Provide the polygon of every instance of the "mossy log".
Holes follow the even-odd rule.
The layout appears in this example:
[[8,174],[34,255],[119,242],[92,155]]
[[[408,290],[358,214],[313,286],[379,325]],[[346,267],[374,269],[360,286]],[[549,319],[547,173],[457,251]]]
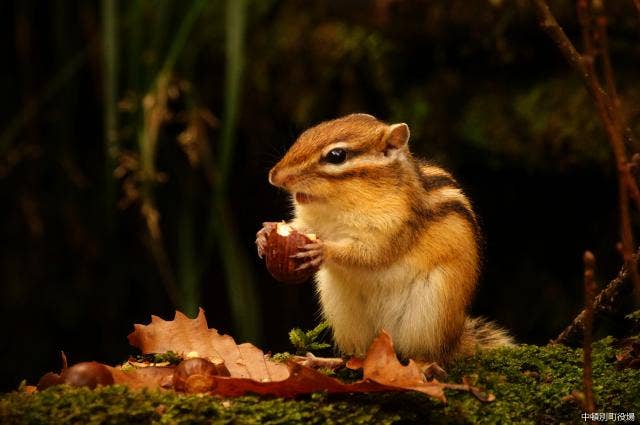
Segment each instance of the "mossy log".
[[[185,423],[310,424],[331,423],[342,424],[374,423],[379,424],[408,423],[583,423],[581,406],[570,393],[582,387],[582,351],[559,345],[539,346],[523,345],[484,353],[450,366],[448,382],[460,382],[464,376],[475,385],[484,387],[497,397],[493,403],[481,403],[469,393],[447,390],[448,404],[432,400],[416,393],[359,394],[335,396],[316,394],[291,400],[250,396],[223,400],[212,396],[183,395],[168,391],[133,391],[121,386],[100,387],[95,390],[60,386],[29,395],[21,389],[0,396],[0,424],[76,424],[99,423],[120,424]],[[621,369],[616,363],[616,350],[610,337],[594,343],[593,356],[594,391],[597,412],[640,414],[640,369]]]

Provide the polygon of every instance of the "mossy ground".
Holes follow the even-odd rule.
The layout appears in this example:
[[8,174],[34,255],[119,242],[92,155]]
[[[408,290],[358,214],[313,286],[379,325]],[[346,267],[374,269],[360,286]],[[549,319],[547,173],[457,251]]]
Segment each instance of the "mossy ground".
[[[132,391],[120,386],[105,387],[94,390],[56,387],[31,395],[17,391],[0,396],[0,424],[75,424],[108,423],[118,424],[141,423],[198,424],[202,423],[267,424],[317,424],[324,423],[347,424],[372,423],[582,423],[580,407],[568,394],[582,387],[581,351],[561,346],[525,346],[498,350],[477,356],[449,367],[449,382],[460,382],[464,375],[477,385],[485,387],[497,397],[493,403],[482,403],[468,393],[447,390],[448,404],[444,404],[414,393],[365,394],[336,396],[316,394],[292,400],[247,396],[224,401],[213,397],[179,395],[172,392],[148,391]],[[610,346],[610,338],[593,345],[594,388],[598,412],[634,413],[640,421],[640,369],[617,370],[615,363],[616,349]]]

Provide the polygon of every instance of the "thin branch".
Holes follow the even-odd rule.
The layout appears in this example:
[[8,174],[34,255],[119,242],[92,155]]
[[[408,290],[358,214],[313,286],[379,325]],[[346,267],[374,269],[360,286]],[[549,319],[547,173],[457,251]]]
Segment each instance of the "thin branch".
[[628,185],[629,195],[635,204],[636,210],[640,213],[640,189],[638,186],[634,176],[631,171],[630,164],[627,168],[626,175],[627,173],[626,180]]
[[594,100],[601,98],[604,100],[607,111],[607,115],[610,115],[612,107],[607,95],[597,81],[597,78],[591,73],[586,65],[583,57],[576,49],[564,32],[551,12],[548,6],[544,0],[532,0],[538,15],[539,23],[541,27],[553,41],[567,61],[581,77],[589,93]]
[[[631,130],[627,124],[626,114],[622,106],[623,106],[617,90],[610,54],[607,30],[607,18],[602,15],[601,6],[597,11],[596,24],[596,34],[602,59],[602,65],[604,78],[606,86],[606,90],[611,99],[616,116],[619,117],[620,125],[620,129],[630,146],[636,147],[636,143]],[[634,177],[627,165],[627,169],[624,173],[624,177],[627,183],[629,195],[635,204],[638,211],[640,211],[640,190]]]
[[595,52],[593,40],[592,38],[591,17],[588,0],[578,0],[576,4],[576,9],[581,30],[581,35],[584,51],[582,58],[586,67],[591,75],[596,75],[594,64],[595,60]]
[[596,28],[594,36],[599,45],[598,48],[601,53],[603,73],[607,92],[611,99],[614,110],[620,121],[621,130],[628,144],[634,149],[639,149],[632,130],[627,124],[627,115],[625,111],[623,103],[618,93],[615,81],[609,46],[607,27],[608,27],[608,21],[607,17],[603,15],[603,8],[600,2],[597,3],[593,2],[600,5],[593,10],[596,12]]
[[460,391],[464,391],[469,392],[480,401],[486,403],[494,402],[496,398],[494,394],[487,392],[480,388],[471,385],[467,377],[462,378],[463,384],[439,383],[445,388]]
[[640,279],[635,262],[631,263],[632,252],[634,244],[629,204],[630,198],[629,192],[633,185],[631,175],[628,168],[628,162],[623,133],[624,121],[608,94],[604,91],[595,72],[593,52],[593,43],[590,27],[590,17],[585,0],[578,0],[578,13],[582,28],[582,33],[587,54],[583,56],[576,49],[556,20],[544,0],[532,0],[536,10],[541,27],[554,42],[569,64],[577,71],[594,102],[599,116],[602,122],[615,159],[618,179],[618,194],[620,221],[620,234],[622,245],[622,251],[624,260],[629,269],[636,293],[640,298]]
[[[593,300],[592,305],[594,314],[593,319],[596,320],[600,314],[613,312],[619,296],[623,288],[624,283],[629,274],[627,264],[624,264],[616,276]],[[566,344],[579,338],[584,331],[585,327],[585,321],[587,314],[586,309],[583,309],[565,329],[559,334],[557,338],[551,341],[552,344]],[[640,248],[632,257],[633,264],[636,265],[640,256]]]
[[340,367],[344,366],[345,362],[342,358],[333,358],[317,357],[310,352],[307,352],[305,356],[298,356],[300,355],[293,356],[292,361],[304,366],[316,369],[321,368],[325,368],[329,369],[334,370]]
[[595,411],[593,392],[592,365],[592,339],[594,308],[593,303],[596,286],[594,280],[595,257],[590,251],[586,251],[583,258],[584,262],[584,281],[585,303],[585,329],[583,339],[583,389],[585,397],[584,407],[587,412],[592,413]]
[[629,192],[632,199],[635,203],[636,209],[640,213],[640,190],[638,187],[636,179],[637,174],[640,170],[640,153],[635,153],[632,157],[630,162],[627,168],[629,175],[628,181],[631,183],[629,188]]
[[606,86],[606,90],[613,102],[613,105],[617,112],[620,113],[620,101],[615,82],[613,69],[610,57],[609,46],[607,32],[607,19],[603,16],[598,16],[596,20],[597,24],[597,33],[600,50],[602,54],[603,73]]

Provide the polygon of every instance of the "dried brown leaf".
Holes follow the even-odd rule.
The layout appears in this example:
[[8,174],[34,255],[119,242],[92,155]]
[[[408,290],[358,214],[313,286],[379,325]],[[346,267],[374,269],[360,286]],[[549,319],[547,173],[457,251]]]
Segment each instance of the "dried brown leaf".
[[[384,331],[373,341],[362,364],[364,377],[361,381],[347,384],[323,374],[309,367],[290,361],[286,365],[274,362],[259,349],[248,343],[237,345],[231,336],[219,334],[217,330],[208,328],[202,308],[194,320],[177,311],[173,321],[167,321],[153,315],[150,325],[135,325],[135,331],[128,337],[131,344],[137,347],[144,353],[160,353],[171,351],[183,354],[197,352],[200,357],[223,360],[230,373],[230,377],[214,376],[210,392],[223,396],[237,396],[248,393],[265,394],[286,397],[321,391],[336,393],[397,391],[416,391],[444,401],[443,385],[436,380],[427,381],[421,369],[412,361],[405,367],[397,359],[390,336]],[[149,368],[139,369],[137,373],[123,372],[113,374],[116,382],[136,386],[153,386],[165,381],[172,368]],[[156,375],[150,372],[145,376],[142,372],[154,369],[165,369]]]
[[346,362],[346,367],[349,369],[355,370],[362,369],[364,363],[364,359],[362,358],[356,357],[352,357]]
[[171,388],[172,383],[171,380],[175,367],[154,367],[136,368],[128,370],[121,370],[120,368],[108,367],[113,376],[115,384],[122,384],[134,389],[139,389],[146,388],[150,389],[161,388]]
[[369,348],[363,363],[363,372],[364,380],[370,380],[382,385],[402,390],[412,390],[417,391],[438,399],[445,400],[442,385],[436,380],[426,381],[424,374],[418,365],[412,359],[407,366],[403,366],[398,359],[393,348],[393,344],[390,335],[382,330],[378,337],[376,337]]
[[222,359],[230,373],[231,377],[252,379],[259,382],[268,381],[280,381],[285,379],[290,375],[286,365],[274,362],[264,355],[263,351],[248,343],[238,345],[230,335],[222,335],[215,329],[208,327],[204,312],[201,308],[198,315],[194,320],[177,311],[173,321],[166,321],[156,316],[152,316],[151,324],[147,325],[134,324],[135,331],[128,336],[129,342],[144,353],[161,353],[172,351],[184,355],[197,351],[198,356],[212,360]]

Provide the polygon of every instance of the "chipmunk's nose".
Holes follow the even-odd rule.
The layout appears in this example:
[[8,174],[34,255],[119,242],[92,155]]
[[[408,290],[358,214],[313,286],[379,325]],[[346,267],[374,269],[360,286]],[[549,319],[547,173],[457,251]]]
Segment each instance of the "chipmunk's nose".
[[277,177],[277,172],[275,167],[269,171],[268,177],[269,183],[275,186],[276,186],[276,184],[274,180],[275,177]]
[[272,185],[286,189],[287,189],[291,182],[292,182],[293,178],[290,174],[285,172],[281,170],[276,166],[270,170],[269,175],[269,181]]
[[269,183],[275,186],[280,187],[282,184],[282,177],[281,179],[282,173],[276,168],[278,167],[275,167],[270,170],[269,175]]

